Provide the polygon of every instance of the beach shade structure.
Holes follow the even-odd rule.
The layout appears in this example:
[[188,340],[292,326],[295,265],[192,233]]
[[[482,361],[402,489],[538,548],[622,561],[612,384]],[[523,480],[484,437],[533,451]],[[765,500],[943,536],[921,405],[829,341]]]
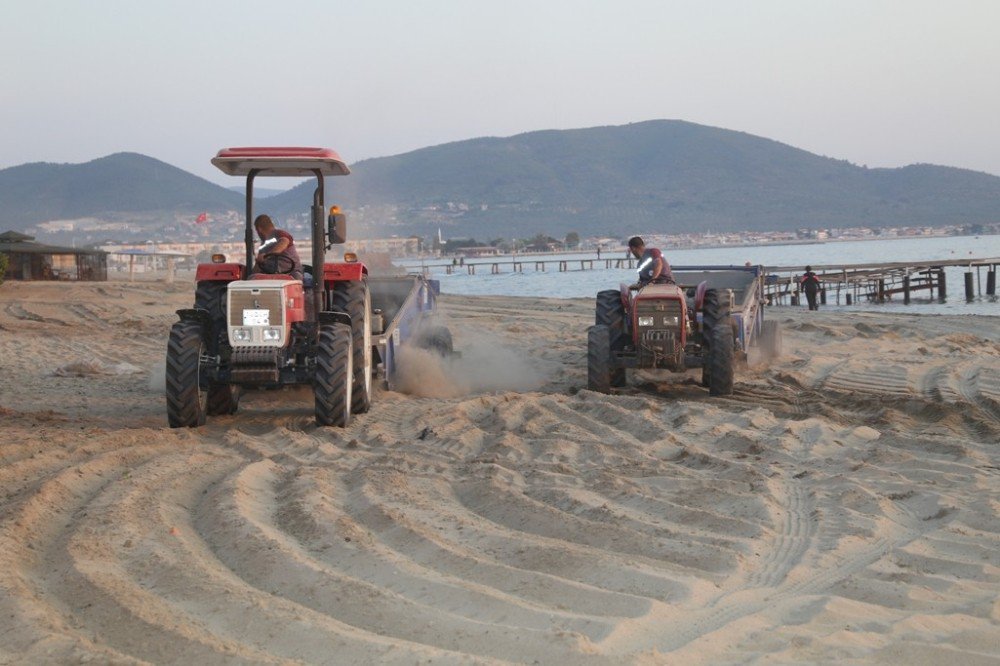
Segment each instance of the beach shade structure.
[[166,268],[166,283],[172,283],[175,277],[177,259],[191,259],[193,255],[183,252],[134,249],[109,250],[108,254],[119,259],[128,258],[129,276],[129,282],[134,281],[135,270],[136,266],[135,262],[136,258],[143,259],[139,266],[146,272],[156,269],[156,259],[163,258]]
[[9,262],[4,279],[17,280],[70,280],[103,281],[107,280],[107,253],[103,250],[46,245],[35,241],[34,237],[13,231],[0,234],[0,253],[7,256]]

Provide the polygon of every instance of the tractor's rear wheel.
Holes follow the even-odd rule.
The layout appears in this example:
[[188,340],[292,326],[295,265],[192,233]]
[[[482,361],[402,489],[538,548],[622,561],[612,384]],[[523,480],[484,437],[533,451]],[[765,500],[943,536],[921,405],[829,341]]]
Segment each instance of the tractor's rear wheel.
[[[620,292],[616,290],[599,291],[596,298],[595,324],[607,326],[609,335],[609,347],[611,351],[621,351],[626,346],[628,339],[625,317],[626,315]],[[610,370],[610,385],[617,387],[624,386],[626,382],[626,370],[622,368],[615,368]]]
[[227,291],[229,283],[216,281],[201,281],[197,283],[194,307],[205,310],[209,313],[212,325],[208,338],[212,343],[210,353],[218,353],[214,347],[226,332]]
[[170,427],[197,427],[205,424],[207,392],[202,390],[200,383],[200,360],[204,345],[202,328],[199,323],[188,321],[180,321],[173,325],[169,335],[165,369],[165,387],[168,421]]
[[777,359],[781,356],[782,350],[782,331],[779,322],[772,320],[768,320],[763,322],[761,330],[760,342],[761,350],[765,360],[769,362]]
[[708,345],[707,356],[704,360],[703,371],[703,382],[707,384],[711,396],[732,395],[734,380],[734,343],[732,321],[728,305],[722,305],[718,292],[714,289],[708,289],[705,293],[703,303],[703,333]]
[[612,378],[610,336],[609,328],[605,325],[594,325],[588,329],[588,352],[587,357],[588,389],[602,393],[610,393]]
[[208,311],[213,321],[217,320],[224,321],[226,312],[226,306],[228,283],[216,281],[209,281],[205,280],[197,283],[195,297],[195,302],[194,307]]
[[353,373],[353,360],[352,329],[344,323],[321,326],[317,350],[316,369],[314,385],[315,416],[317,425],[344,427],[349,424],[351,416]]
[[727,316],[712,328],[712,344],[709,350],[709,364],[710,368],[709,385],[709,394],[713,396],[732,395],[734,388],[734,345],[733,332],[730,318]]
[[371,296],[366,280],[336,282],[330,294],[331,310],[348,314],[351,318],[351,325],[353,348],[353,371],[352,404],[351,408],[353,413],[364,413],[370,409],[372,393],[372,329]]
[[206,411],[208,415],[227,415],[236,413],[238,409],[239,401],[241,394],[241,389],[238,385],[224,384],[211,384],[208,389]]

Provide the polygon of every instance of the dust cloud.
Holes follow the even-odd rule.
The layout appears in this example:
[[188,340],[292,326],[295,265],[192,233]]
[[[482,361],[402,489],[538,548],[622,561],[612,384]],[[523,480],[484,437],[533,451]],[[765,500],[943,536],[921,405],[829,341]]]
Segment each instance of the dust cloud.
[[460,355],[443,356],[437,352],[408,345],[402,347],[399,354],[396,390],[400,392],[422,397],[450,398],[501,391],[531,391],[539,389],[546,379],[544,372],[516,349],[503,345],[498,338],[478,335],[474,341],[460,344]]

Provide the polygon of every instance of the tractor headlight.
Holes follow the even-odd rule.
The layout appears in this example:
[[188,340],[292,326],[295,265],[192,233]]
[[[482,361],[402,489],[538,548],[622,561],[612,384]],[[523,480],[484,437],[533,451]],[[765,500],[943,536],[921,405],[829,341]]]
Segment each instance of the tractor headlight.
[[252,333],[251,329],[245,328],[236,328],[232,330],[232,340],[240,342],[248,342],[252,340]]
[[272,327],[263,329],[262,334],[262,339],[265,341],[277,341],[281,339],[281,329]]
[[654,326],[654,316],[639,316],[638,319],[638,326],[642,327],[647,326]]
[[677,326],[679,323],[679,316],[664,316],[663,321],[664,325],[669,326]]

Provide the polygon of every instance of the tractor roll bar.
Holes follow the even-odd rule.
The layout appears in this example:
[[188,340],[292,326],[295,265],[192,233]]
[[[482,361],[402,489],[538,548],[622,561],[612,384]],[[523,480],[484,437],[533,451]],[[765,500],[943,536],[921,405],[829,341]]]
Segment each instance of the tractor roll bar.
[[[313,196],[313,204],[311,208],[311,217],[313,284],[314,313],[323,312],[323,305],[326,301],[326,286],[323,277],[323,266],[325,255],[325,216],[324,193],[324,177],[321,169],[309,169],[318,181]],[[246,226],[245,230],[246,262],[248,275],[254,264],[253,193],[253,181],[261,170],[255,168],[248,171],[246,186]]]
[[[322,304],[326,302],[326,287],[323,268],[325,255],[325,241],[324,178],[320,169],[311,170],[317,179],[317,186],[313,196],[313,203],[311,214],[313,289],[314,311],[317,317],[323,310]],[[317,341],[319,333],[318,325],[316,331]]]

